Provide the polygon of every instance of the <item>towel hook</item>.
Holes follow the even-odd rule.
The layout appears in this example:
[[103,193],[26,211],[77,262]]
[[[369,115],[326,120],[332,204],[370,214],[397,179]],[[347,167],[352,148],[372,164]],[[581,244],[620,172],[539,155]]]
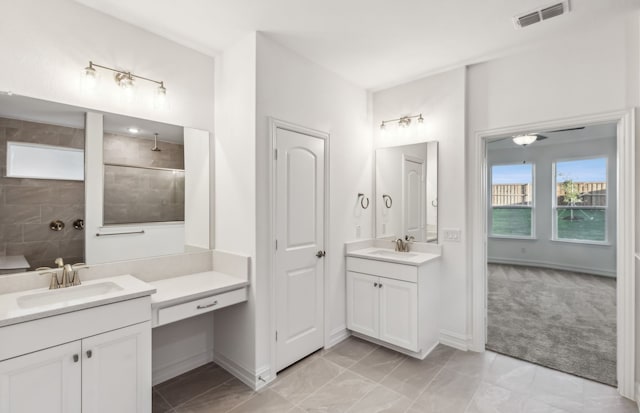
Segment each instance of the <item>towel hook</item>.
[[370,203],[370,202],[369,198],[364,195],[364,193],[358,193],[357,197],[360,202],[360,204],[363,209],[367,209]]
[[382,196],[385,207],[389,209],[392,205],[392,201],[393,203],[391,196],[387,194],[383,194]]

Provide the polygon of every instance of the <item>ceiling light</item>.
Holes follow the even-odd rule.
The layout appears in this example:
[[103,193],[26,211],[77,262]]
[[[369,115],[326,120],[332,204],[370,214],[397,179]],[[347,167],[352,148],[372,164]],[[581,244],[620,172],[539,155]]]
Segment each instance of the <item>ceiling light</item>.
[[422,114],[418,114],[420,115],[404,116],[396,119],[388,120],[384,120],[381,122],[380,129],[384,130],[385,129],[386,123],[393,122],[397,122],[400,127],[405,128],[409,127],[412,123],[412,119],[416,118],[418,123],[423,123],[424,121]]
[[134,127],[130,127],[129,129],[128,127],[128,131],[133,134],[135,134],[139,133],[139,129]]
[[526,146],[536,141],[538,137],[534,134],[528,134],[524,135],[513,136],[512,140],[515,144],[522,146]]

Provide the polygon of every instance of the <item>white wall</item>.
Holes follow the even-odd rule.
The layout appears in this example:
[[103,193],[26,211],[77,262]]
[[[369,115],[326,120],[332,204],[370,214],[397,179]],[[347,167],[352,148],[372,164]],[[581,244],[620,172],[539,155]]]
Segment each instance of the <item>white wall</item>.
[[[638,31],[638,13],[632,13],[627,16],[604,23],[595,23],[584,31],[561,37],[520,54],[472,66],[468,71],[467,154],[474,154],[477,144],[476,133],[484,130],[583,115],[616,111],[635,106],[639,104]],[[479,190],[475,185],[480,168],[474,157],[468,157],[466,161],[469,186],[467,190],[470,195]],[[467,253],[473,253],[473,264],[469,269],[470,276],[481,268],[482,257],[469,246]],[[640,378],[640,328],[637,327],[636,372]],[[636,306],[636,326],[640,321],[640,306]],[[636,295],[640,298],[640,283],[636,282]],[[457,302],[470,302],[470,298],[460,297]]]
[[[439,141],[438,202],[438,221],[439,239],[442,240],[443,229],[465,229],[466,210],[465,175],[464,162],[465,150],[465,68],[448,72],[373,93],[373,113],[374,147],[402,145],[433,140]],[[468,285],[465,241],[466,235],[463,230],[461,243],[445,243],[443,250],[441,303],[442,337],[444,342],[459,346],[466,345],[467,333],[467,315],[468,307],[466,297]],[[394,128],[383,133],[378,127],[383,120],[394,119],[406,115],[414,115],[422,112],[424,119],[423,126],[394,132]]]
[[215,233],[216,249],[235,252],[248,256],[251,261],[249,298],[248,303],[216,311],[215,336],[215,355],[232,361],[249,376],[255,376],[256,329],[256,298],[259,281],[256,276],[256,100],[256,33],[251,33],[223,52],[217,63],[216,75],[215,184]]
[[[487,162],[489,171],[492,165],[509,164],[524,162],[534,165],[534,239],[522,239],[489,237],[487,245],[488,262],[541,266],[615,277],[616,273],[616,189],[617,182],[616,143],[615,136],[607,138],[547,146],[531,145],[525,148],[515,148],[491,150],[487,151]],[[607,191],[608,207],[606,212],[608,245],[601,245],[552,241],[553,164],[556,160],[584,157],[604,156],[608,159],[608,176]]]
[[[214,128],[214,59],[128,24],[92,10],[70,0],[22,0],[2,2],[2,17],[4,21],[0,26],[0,38],[5,39],[0,44],[0,91],[12,91],[17,94],[146,119],[210,130]],[[163,111],[152,106],[153,87],[141,82],[132,100],[123,99],[109,72],[100,72],[101,79],[93,93],[87,94],[81,87],[81,72],[90,60],[105,65],[132,71],[143,76],[165,81],[167,89],[167,105]],[[170,356],[177,360],[210,351],[211,318],[209,322],[192,324],[191,333],[203,339],[192,343],[186,353],[181,353],[178,345]],[[162,347],[166,343],[154,336],[154,348]],[[153,363],[166,366],[171,360],[161,360],[156,356]],[[204,327],[209,332],[201,335]]]
[[184,232],[185,244],[187,248],[210,249],[211,214],[210,193],[212,176],[210,158],[210,145],[211,141],[209,131],[196,130],[191,128],[184,128],[185,198],[185,213]]
[[327,253],[329,293],[330,297],[330,316],[326,321],[329,332],[336,336],[344,334],[346,326],[346,295],[344,242],[356,239],[356,226],[361,226],[361,237],[372,237],[371,208],[364,211],[354,208],[359,191],[371,196],[372,190],[371,160],[372,150],[369,123],[367,116],[367,92],[272,41],[266,36],[259,33],[257,55],[257,116],[256,120],[257,142],[256,150],[257,162],[257,223],[257,275],[259,279],[257,361],[258,368],[269,365],[270,347],[273,336],[269,329],[268,308],[270,288],[268,284],[260,284],[271,267],[271,241],[268,237],[266,224],[271,218],[268,188],[268,168],[270,131],[268,127],[268,116],[330,134],[329,209],[330,231],[325,249]]
[[[11,91],[18,94],[99,110],[213,131],[213,118],[214,60],[210,57],[83,6],[71,0],[22,0],[2,2],[2,14],[4,22],[0,27],[0,38],[5,39],[0,46],[0,91]],[[81,72],[89,61],[130,71],[143,76],[164,81],[167,88],[167,107],[163,110],[155,109],[152,104],[153,86],[140,81],[133,101],[124,100],[109,72],[100,71],[100,81],[93,93],[88,94],[81,87]]]

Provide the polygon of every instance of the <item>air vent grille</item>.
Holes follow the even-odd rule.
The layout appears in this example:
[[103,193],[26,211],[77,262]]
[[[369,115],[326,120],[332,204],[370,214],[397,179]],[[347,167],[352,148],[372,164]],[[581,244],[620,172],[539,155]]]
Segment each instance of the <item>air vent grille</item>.
[[520,27],[524,27],[537,23],[541,21],[540,13],[538,12],[532,12],[534,13],[530,13],[523,16],[518,17],[518,23]]
[[523,28],[531,25],[566,13],[570,11],[569,5],[569,1],[566,0],[561,2],[546,6],[539,9],[516,16],[513,18],[514,24],[516,28]]
[[552,6],[545,8],[540,11],[543,20],[544,20],[564,14],[565,10],[564,5],[563,3],[559,3]]

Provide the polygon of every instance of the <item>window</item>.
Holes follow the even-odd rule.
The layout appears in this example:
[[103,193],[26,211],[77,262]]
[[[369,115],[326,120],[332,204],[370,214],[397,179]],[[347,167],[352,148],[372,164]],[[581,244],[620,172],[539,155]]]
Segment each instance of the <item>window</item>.
[[494,165],[491,169],[491,236],[508,237],[528,238],[533,237],[533,164],[512,164],[510,165]]
[[607,241],[606,220],[608,200],[607,195],[607,159],[603,157],[556,162],[554,175],[555,179],[554,214],[554,239],[559,240],[603,243]]

